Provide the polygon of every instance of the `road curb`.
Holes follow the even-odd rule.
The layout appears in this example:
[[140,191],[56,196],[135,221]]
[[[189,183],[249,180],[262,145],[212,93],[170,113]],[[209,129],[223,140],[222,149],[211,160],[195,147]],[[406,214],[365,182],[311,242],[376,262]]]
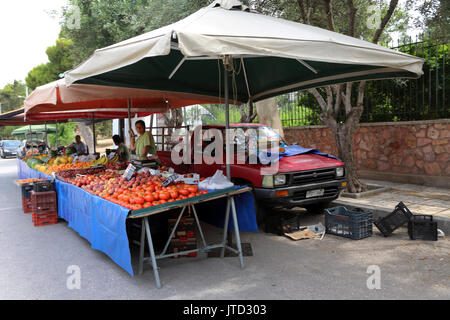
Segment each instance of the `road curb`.
[[[346,201],[338,200],[334,200],[330,205],[330,207],[337,206],[344,206],[350,209],[360,208],[364,210],[368,210],[372,212],[373,216],[373,219],[377,219],[381,217],[384,217],[391,213],[394,209],[390,210],[382,209],[381,208],[368,205],[354,204]],[[437,222],[438,226],[438,229],[441,229],[447,237],[450,233],[450,218],[447,218],[433,215],[433,220]]]

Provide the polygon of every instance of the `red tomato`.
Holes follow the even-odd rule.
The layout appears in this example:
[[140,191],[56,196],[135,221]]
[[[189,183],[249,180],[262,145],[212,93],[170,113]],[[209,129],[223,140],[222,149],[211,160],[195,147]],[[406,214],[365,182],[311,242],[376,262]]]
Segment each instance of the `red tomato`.
[[159,199],[159,193],[155,192],[153,193],[152,194],[152,195],[155,201],[158,201]]
[[136,197],[135,199],[135,203],[141,205],[146,201],[141,197]]
[[165,200],[160,200],[160,204],[164,204],[168,202]]
[[147,208],[152,206],[152,203],[150,202],[146,202],[145,204],[144,202],[143,208]]
[[189,193],[189,191],[185,189],[181,188],[179,191],[180,194],[184,196],[187,196]]
[[141,204],[135,204],[133,207],[134,210],[138,210],[143,208]]
[[196,193],[198,190],[198,185],[189,185],[187,188],[188,191],[190,191],[190,193]]
[[170,194],[168,192],[162,191],[160,192],[159,193],[159,199],[164,200],[168,200],[170,198]]
[[194,193],[190,193],[188,196],[188,198],[194,197],[197,195]]
[[173,190],[171,191],[170,192],[170,196],[173,200],[174,199],[178,198],[179,194],[178,191],[174,190]]

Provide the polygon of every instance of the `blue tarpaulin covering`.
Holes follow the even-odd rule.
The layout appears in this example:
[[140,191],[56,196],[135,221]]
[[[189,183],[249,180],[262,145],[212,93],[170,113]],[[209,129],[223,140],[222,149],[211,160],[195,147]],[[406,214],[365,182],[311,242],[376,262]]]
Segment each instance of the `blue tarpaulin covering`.
[[[68,226],[73,229],[90,242],[93,249],[99,250],[105,253],[116,263],[130,274],[134,275],[131,263],[131,257],[128,238],[126,231],[126,219],[128,215],[129,209],[123,207],[91,194],[80,188],[56,179],[55,183],[58,200],[58,216],[68,222]],[[240,231],[257,231],[253,197],[251,191],[234,196],[239,227]],[[226,203],[226,197],[202,203],[210,208],[198,213],[202,220],[218,227],[223,228]],[[35,178],[50,179],[50,176],[28,167],[26,163],[19,159],[17,163],[19,179]],[[230,216],[229,228],[233,230],[233,224]]]
[[[338,160],[340,161],[341,160],[329,154],[321,153],[319,150],[310,148],[304,148],[298,145],[290,145],[288,146],[284,146],[285,151],[278,154],[278,158],[273,159],[274,163],[275,162],[285,157],[293,156],[295,155],[311,153],[312,154],[316,154]],[[264,153],[265,152],[260,152],[259,157],[262,163],[268,163],[272,160],[271,158],[271,154],[270,152]]]
[[[70,184],[57,180],[55,182],[58,201],[58,216],[68,222],[68,226],[78,232],[81,236],[89,241],[93,249],[100,250],[106,254],[121,267],[127,271],[130,275],[134,275],[131,263],[131,257],[128,238],[126,231],[126,220],[129,210],[123,207],[101,198],[93,195],[82,189]],[[49,178],[51,177],[31,168],[30,169],[24,161],[18,160],[18,171],[20,179],[37,178]]]
[[[246,192],[244,193],[235,195],[234,198],[236,210],[239,229],[241,231],[257,232],[258,230],[256,219],[253,196],[252,192]],[[224,225],[227,198],[221,198],[215,200],[197,204],[195,206],[201,220],[222,229]],[[230,230],[234,230],[231,213],[230,215],[228,229]]]

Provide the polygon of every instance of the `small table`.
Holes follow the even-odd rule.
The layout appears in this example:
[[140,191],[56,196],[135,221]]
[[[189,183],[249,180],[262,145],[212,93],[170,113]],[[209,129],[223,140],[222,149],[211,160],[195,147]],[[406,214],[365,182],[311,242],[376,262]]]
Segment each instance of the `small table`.
[[[196,252],[204,252],[216,248],[222,248],[221,253],[221,258],[223,258],[225,253],[225,249],[229,250],[238,254],[240,267],[244,268],[243,256],[240,238],[234,199],[234,195],[251,191],[251,188],[247,187],[236,189],[234,187],[210,193],[196,197],[165,204],[164,208],[147,208],[131,212],[128,218],[133,219],[141,218],[140,252],[139,257],[139,267],[138,274],[142,275],[144,262],[151,261],[157,287],[162,288],[159,276],[158,268],[156,260]],[[194,205],[203,202],[227,197],[227,201],[222,242],[217,244],[207,245]],[[187,207],[191,208],[201,237],[202,247],[192,250],[181,251],[176,253],[166,254],[167,250],[181,218]],[[174,227],[168,239],[162,252],[158,255],[155,254],[148,219],[150,215],[167,212],[176,208],[182,208]],[[230,212],[232,216],[237,245],[237,250],[227,245],[227,234]],[[150,256],[144,257],[145,241],[147,239],[149,248]]]

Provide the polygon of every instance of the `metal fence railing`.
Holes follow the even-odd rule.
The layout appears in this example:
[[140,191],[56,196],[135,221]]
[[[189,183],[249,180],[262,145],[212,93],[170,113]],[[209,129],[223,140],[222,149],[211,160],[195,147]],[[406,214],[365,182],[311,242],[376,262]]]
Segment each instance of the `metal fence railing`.
[[[418,79],[394,79],[371,81],[366,83],[364,101],[364,110],[359,122],[379,122],[424,120],[441,119],[450,117],[449,99],[450,95],[449,70],[449,44],[435,41],[420,41],[416,39],[415,43],[410,40],[396,46],[383,44],[396,50],[416,56],[424,58],[425,62],[423,67],[424,75]],[[281,122],[284,127],[315,125],[323,124],[319,117],[321,110],[315,98],[307,90],[277,96],[276,100],[279,108]],[[202,106],[192,106],[185,109],[184,113],[185,125],[212,124],[225,123],[225,110],[223,105],[204,105]],[[240,107],[230,105],[230,123],[239,123],[241,118]],[[352,104],[356,104],[358,86],[354,85],[352,96]],[[344,121],[346,117],[342,106],[342,113],[339,120]],[[254,122],[258,121],[257,117]]]
[[[416,42],[399,45],[392,49],[420,57],[425,59],[422,78],[416,79],[396,79],[373,81],[368,82],[365,88],[364,109],[360,122],[367,122],[404,121],[450,118],[450,109],[448,105],[450,94],[448,50],[450,44],[431,41],[416,41]],[[321,109],[314,97],[309,92],[304,91],[283,95],[276,98],[279,105],[281,121],[284,127],[294,126],[315,125],[322,124],[319,118]],[[354,100],[357,96],[357,86],[353,86],[355,91],[352,95]],[[345,114],[341,113],[339,121],[345,120]]]

